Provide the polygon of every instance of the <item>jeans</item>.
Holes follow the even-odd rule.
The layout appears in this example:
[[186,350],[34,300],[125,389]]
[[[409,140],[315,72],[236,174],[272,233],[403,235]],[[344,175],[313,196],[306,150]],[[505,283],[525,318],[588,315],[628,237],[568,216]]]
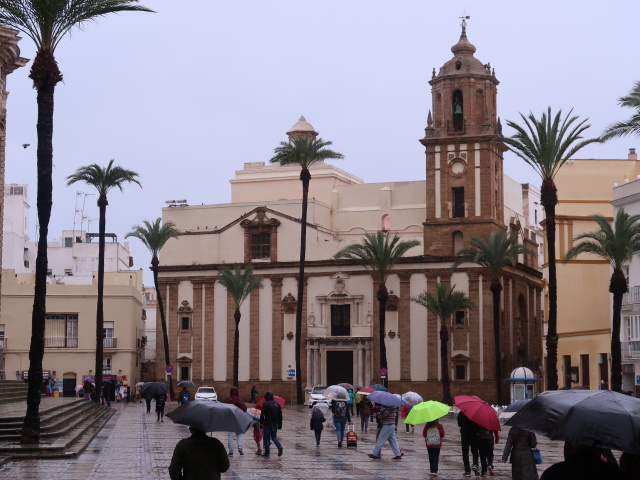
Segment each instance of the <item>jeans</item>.
[[264,455],[268,456],[270,452],[270,446],[272,440],[278,449],[282,448],[281,444],[277,438],[277,431],[278,431],[277,427],[264,427],[264,435],[263,439],[264,443]]
[[334,417],[333,421],[336,429],[336,433],[338,441],[342,442],[344,437],[345,431],[345,427],[347,423],[347,421],[346,417]]
[[438,471],[439,457],[441,448],[435,447],[427,447],[431,473],[437,473]]
[[473,434],[461,434],[461,439],[462,453],[464,468],[465,473],[471,473],[471,468],[469,462],[469,449],[471,449],[472,456],[473,460],[473,465],[478,465],[478,439],[477,435]]
[[369,417],[369,415],[360,414],[362,415],[360,416],[361,422],[361,431],[364,430],[365,432],[368,431]]
[[486,474],[488,465],[493,467],[493,443],[491,439],[478,438],[478,447],[481,464],[481,473]]
[[314,430],[316,442],[317,445],[320,445],[320,441],[322,432],[322,430]]
[[[229,453],[233,453],[234,449],[234,445],[233,438],[234,433],[232,432],[228,432],[228,443]],[[241,451],[243,446],[243,434],[236,434],[238,449],[238,451]]]
[[373,451],[373,455],[379,456],[383,445],[388,440],[391,446],[393,452],[395,456],[400,456],[401,454],[399,445],[397,441],[395,428],[395,424],[385,424],[380,431],[380,433]]

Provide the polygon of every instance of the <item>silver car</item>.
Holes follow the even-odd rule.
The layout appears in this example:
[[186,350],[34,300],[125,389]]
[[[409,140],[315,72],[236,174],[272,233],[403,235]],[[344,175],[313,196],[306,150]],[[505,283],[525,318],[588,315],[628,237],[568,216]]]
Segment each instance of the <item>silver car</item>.
[[217,401],[218,399],[216,391],[213,387],[203,386],[205,387],[199,387],[196,392],[195,397],[194,396],[195,401]]

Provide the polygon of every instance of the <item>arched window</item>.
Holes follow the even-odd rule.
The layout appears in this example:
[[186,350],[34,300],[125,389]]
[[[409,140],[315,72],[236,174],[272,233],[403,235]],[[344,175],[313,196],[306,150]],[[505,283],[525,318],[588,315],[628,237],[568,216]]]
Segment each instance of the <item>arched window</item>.
[[391,219],[389,215],[388,214],[384,214],[382,218],[382,230],[385,231],[389,231],[391,228]]
[[455,90],[452,97],[453,119],[453,131],[463,131],[464,122],[463,117],[464,108],[463,101],[463,96],[461,90]]
[[457,231],[453,233],[453,255],[457,254],[456,253],[464,248],[464,238],[462,232],[458,231]]

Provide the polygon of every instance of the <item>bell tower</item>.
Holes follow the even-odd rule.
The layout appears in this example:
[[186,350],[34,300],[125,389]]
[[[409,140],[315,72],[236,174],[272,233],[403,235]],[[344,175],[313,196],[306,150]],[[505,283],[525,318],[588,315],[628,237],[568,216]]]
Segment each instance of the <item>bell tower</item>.
[[437,74],[434,67],[430,84],[432,88],[432,109],[429,113],[424,138],[420,140],[426,150],[427,217],[424,223],[424,241],[425,255],[451,256],[466,245],[470,237],[490,232],[504,226],[503,153],[506,149],[502,144],[495,141],[501,134],[501,126],[497,114],[496,102],[498,81],[490,64],[484,64],[473,56],[477,48],[469,42],[466,32],[466,23],[463,19],[460,39],[451,49],[454,56],[442,66]]

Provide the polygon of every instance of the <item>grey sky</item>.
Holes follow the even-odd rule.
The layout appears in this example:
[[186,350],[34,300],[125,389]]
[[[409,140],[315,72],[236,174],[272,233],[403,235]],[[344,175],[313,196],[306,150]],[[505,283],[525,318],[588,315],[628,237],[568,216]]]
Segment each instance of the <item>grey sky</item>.
[[[502,121],[519,119],[518,112],[539,114],[548,106],[590,118],[590,136],[597,136],[610,122],[628,118],[632,111],[618,107],[616,100],[640,80],[635,43],[640,6],[638,0],[594,1],[395,1],[360,0],[282,1],[147,0],[140,2],[158,12],[114,15],[75,31],[59,45],[56,55],[65,80],[56,89],[54,136],[54,204],[49,238],[58,238],[63,229],[80,228],[80,218],[75,213],[77,192],[95,193],[81,184],[66,188],[64,179],[78,167],[96,162],[105,166],[112,157],[116,164],[138,171],[144,189],[130,185],[109,195],[107,231],[116,233],[121,241],[132,225],[159,217],[167,199],[187,199],[190,204],[227,203],[230,199],[229,181],[245,162],[268,161],[279,142],[287,139],[285,133],[302,115],[347,158],[335,164],[369,182],[424,180],[424,149],[420,143],[431,104],[429,78],[452,55],[450,48],[460,37],[460,15],[469,14],[468,38],[477,48],[476,57],[495,68],[499,84],[498,110]],[[36,182],[36,101],[28,75],[31,64],[9,75],[6,183],[29,183],[32,211],[29,234],[35,240]],[[640,147],[639,139],[627,138],[589,147],[581,152],[580,158],[625,158],[629,147]],[[541,183],[528,166],[509,153],[505,155],[505,173],[522,182]],[[136,267],[147,271],[150,256],[135,238],[131,242]],[[84,214],[93,220],[97,218],[96,195],[87,197]],[[34,59],[34,46],[23,34],[21,56]],[[152,284],[151,274],[145,273],[145,283]],[[97,232],[97,220],[90,229]]]

